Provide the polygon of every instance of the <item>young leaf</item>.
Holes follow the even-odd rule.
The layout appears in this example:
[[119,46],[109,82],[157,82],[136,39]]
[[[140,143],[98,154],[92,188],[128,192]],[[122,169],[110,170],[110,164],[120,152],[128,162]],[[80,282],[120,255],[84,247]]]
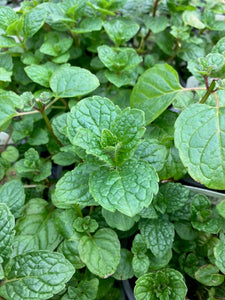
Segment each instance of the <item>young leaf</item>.
[[102,278],[106,278],[114,274],[116,270],[120,260],[120,243],[116,234],[113,230],[104,228],[99,230],[92,236],[83,236],[80,240],[78,248],[81,259],[86,265],[87,267],[92,273],[97,275]]
[[5,281],[2,284],[0,288],[0,295],[9,300],[28,300],[33,299],[42,300],[49,298],[63,290],[66,282],[70,280],[75,271],[74,267],[71,264],[61,253],[46,251],[34,251],[18,256],[14,258],[11,265],[11,269],[7,272]]
[[158,117],[172,102],[176,98],[177,93],[181,91],[181,86],[180,86],[177,72],[170,66],[167,64],[158,64],[144,72],[139,78],[137,83],[134,87],[131,96],[131,106],[142,110],[145,112],[146,124],[150,123]]
[[157,219],[142,219],[139,224],[141,234],[142,234],[145,240],[147,246],[152,252],[156,257],[163,257],[172,247],[172,245],[174,237],[174,227],[172,223],[167,220],[169,219],[161,217]]
[[115,45],[118,46],[128,41],[137,33],[139,29],[139,25],[135,22],[127,18],[122,17],[118,17],[111,20],[107,22],[105,22],[104,27],[106,31],[106,32]]
[[50,213],[50,207],[48,207],[48,202],[42,199],[36,198],[30,200],[27,204],[22,218],[19,219],[16,226],[16,234],[13,245],[14,252],[13,255],[17,255],[34,250],[54,250],[58,245],[62,239],[61,235],[57,231],[54,222],[54,216],[56,212]]
[[186,295],[187,289],[181,273],[176,270],[169,268],[163,269],[154,273],[149,273],[142,276],[136,281],[134,292],[135,298],[137,300],[147,300],[145,299],[152,300],[160,299],[179,300],[184,300]]
[[45,40],[40,49],[40,52],[44,53],[44,54],[52,56],[57,57],[65,53],[71,46],[73,42],[72,38],[66,34],[64,33],[63,33],[51,31],[45,35]]
[[94,172],[89,181],[90,191],[96,201],[106,209],[113,212],[116,210],[128,216],[132,217],[139,213],[143,208],[148,206],[151,202],[154,194],[158,193],[158,183],[157,185],[158,177],[156,171],[147,162],[143,161],[128,160],[116,169],[112,169],[103,166],[98,170]]
[[175,124],[175,144],[178,149],[182,161],[187,168],[189,173],[195,180],[200,182],[210,188],[215,189],[225,189],[225,162],[224,158],[225,154],[225,145],[224,124],[223,120],[225,112],[225,107],[211,107],[207,105],[197,104],[193,104],[183,111],[178,118]]
[[72,144],[73,143],[73,139],[80,128],[84,128],[88,129],[100,137],[103,129],[110,129],[110,124],[117,116],[121,111],[119,107],[114,105],[109,99],[96,96],[86,98],[81,101],[71,109],[71,111],[68,115],[67,119],[68,131],[68,136]]
[[1,257],[9,257],[11,254],[12,248],[12,244],[15,232],[13,230],[15,226],[15,219],[13,215],[11,213],[9,209],[6,204],[2,203],[0,203],[0,249]]
[[25,202],[25,197],[24,188],[21,181],[17,179],[8,182],[3,185],[0,189],[0,203],[5,203],[9,207],[11,212],[13,213],[15,217],[18,217],[23,209],[23,206]]
[[82,96],[91,92],[95,90],[99,86],[99,82],[96,76],[89,71],[85,69],[77,67],[62,67],[57,71],[53,74],[50,80],[50,86],[56,97],[61,98],[68,98],[78,96]]
[[72,171],[67,172],[57,183],[56,186],[54,203],[57,207],[62,208],[67,208],[71,206],[71,204],[93,205],[95,202],[89,192],[89,183],[88,185],[89,178],[94,171],[99,168],[99,165],[93,164],[80,164]]

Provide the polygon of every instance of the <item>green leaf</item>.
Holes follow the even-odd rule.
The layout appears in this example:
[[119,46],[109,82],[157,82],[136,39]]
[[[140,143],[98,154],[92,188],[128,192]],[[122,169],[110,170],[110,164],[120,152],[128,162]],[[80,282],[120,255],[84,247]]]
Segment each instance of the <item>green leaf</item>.
[[126,280],[131,278],[134,276],[134,272],[132,268],[132,255],[130,251],[126,249],[121,249],[121,258],[118,266],[116,271],[113,275],[114,278],[118,280]]
[[107,70],[104,74],[107,79],[117,87],[119,88],[123,86],[130,85],[134,85],[138,76],[138,74],[135,69],[132,68],[131,70],[123,71],[123,70],[118,72],[112,71]]
[[130,229],[134,226],[136,219],[134,218],[129,217],[126,215],[119,212],[120,211],[111,212],[102,208],[102,214],[105,219],[107,223],[111,228],[115,228],[121,231],[126,231]]
[[34,250],[54,250],[59,244],[62,239],[61,235],[57,232],[55,227],[54,220],[54,216],[55,212],[51,213],[51,209],[48,205],[48,202],[42,199],[36,198],[30,200],[27,204],[22,218],[19,219],[16,226],[16,236],[14,240],[13,246],[14,250],[14,256],[17,255]]
[[142,276],[137,280],[135,284],[134,294],[136,300],[154,300],[159,299],[180,300],[184,300],[187,292],[187,288],[184,281],[181,273],[176,270],[169,268],[161,270],[154,273],[149,273]]
[[0,48],[8,48],[15,47],[17,44],[15,40],[11,37],[8,37],[0,35]]
[[54,203],[57,207],[62,208],[67,208],[74,204],[90,205],[94,205],[95,203],[89,191],[89,186],[88,182],[91,175],[99,166],[95,164],[80,164],[72,171],[68,172],[57,182],[56,186]]
[[0,100],[0,130],[3,130],[7,128],[10,123],[10,121],[13,117],[17,115],[17,113],[12,103],[8,103],[1,99]]
[[122,17],[118,17],[104,23],[104,26],[105,30],[109,37],[114,43],[114,44],[118,46],[127,42],[137,33],[139,29],[139,25],[135,22],[127,18]]
[[189,173],[195,180],[200,182],[210,188],[215,189],[225,189],[225,162],[224,158],[225,154],[225,147],[224,124],[223,120],[225,112],[225,107],[211,107],[204,104],[193,104],[183,111],[178,118],[175,124],[175,144],[178,149],[182,161],[187,168]]
[[120,73],[120,71],[127,71],[134,68],[136,66],[142,61],[142,59],[133,48],[118,48],[110,47],[106,45],[102,45],[97,48],[99,58],[104,65],[111,71],[118,73]]
[[220,216],[223,216],[221,217],[225,218],[225,200],[222,200],[218,205],[217,203],[216,208]]
[[71,37],[65,33],[50,31],[45,36],[45,40],[40,49],[40,52],[44,53],[44,54],[56,57],[61,55],[68,51],[71,46],[72,46],[73,41]]
[[165,30],[168,24],[168,20],[166,16],[158,16],[152,17],[154,16],[148,16],[145,21],[145,24],[147,28],[151,30],[154,34],[161,32]]
[[2,152],[1,157],[11,163],[16,161],[19,157],[19,152],[16,147],[12,146],[8,146],[5,151]]
[[75,208],[72,208],[61,211],[58,211],[57,215],[56,213],[55,215],[54,222],[56,229],[64,238],[69,239],[75,232],[74,228],[73,227],[73,223],[78,216],[78,213]]
[[14,231],[15,223],[15,219],[13,215],[11,213],[7,205],[3,203],[0,203],[0,252],[2,257],[8,257],[11,255],[12,249],[12,244],[15,232]]
[[11,71],[7,71],[7,70],[1,67],[0,68],[0,81],[5,82],[10,82],[11,80],[12,73]]
[[56,97],[61,98],[68,98],[78,96],[82,96],[91,92],[99,86],[99,82],[96,76],[89,71],[85,69],[77,67],[62,67],[53,74],[50,80],[50,86]]
[[144,114],[141,110],[126,108],[121,114],[117,116],[111,124],[110,128],[112,133],[117,137],[118,142],[118,146],[116,146],[116,164],[119,165],[124,161],[130,158],[132,153],[133,153],[145,131],[144,122],[145,124]]
[[137,83],[134,87],[131,96],[131,106],[143,110],[145,113],[146,120],[146,124],[150,123],[158,117],[172,102],[176,98],[177,93],[181,91],[181,87],[179,83],[178,76],[177,72],[173,68],[167,64],[159,64],[145,71],[139,78]]
[[35,146],[39,145],[48,144],[49,140],[48,134],[47,130],[46,130],[42,128],[35,128],[27,140],[27,143],[30,145]]
[[23,24],[23,33],[25,37],[26,38],[30,38],[34,36],[34,34],[38,32],[40,28],[44,25],[46,19],[47,13],[44,13],[43,10],[42,10],[37,7],[33,9],[31,9],[26,15],[25,13]]
[[0,189],[0,203],[5,203],[9,207],[11,212],[13,213],[16,218],[20,215],[23,209],[23,206],[25,202],[25,196],[24,189],[23,185],[21,181],[17,179],[8,182],[3,185]]
[[149,262],[149,266],[151,270],[158,270],[163,268],[167,266],[172,258],[173,254],[172,250],[170,250],[166,253],[165,253],[163,257],[154,256],[150,251],[147,253]]
[[142,219],[139,224],[141,234],[142,234],[145,240],[147,246],[152,252],[156,257],[162,257],[171,249],[174,237],[174,227],[172,223],[168,221],[169,220],[165,217],[161,217],[157,219]]
[[75,29],[71,31],[74,32],[78,34],[86,33],[96,31],[100,31],[102,27],[103,23],[102,19],[99,17],[89,17],[84,19],[80,22],[80,23],[78,28],[75,28]]
[[86,265],[87,267],[92,273],[97,275],[102,278],[106,278],[114,274],[116,270],[120,260],[120,243],[116,234],[113,230],[104,228],[99,230],[91,237],[87,236],[83,236],[80,241],[78,248],[81,259]]
[[73,164],[78,161],[78,158],[76,154],[72,151],[67,151],[69,152],[59,152],[56,154],[52,156],[52,159],[55,164],[63,166],[68,166]]
[[26,69],[24,69],[29,78],[36,83],[37,83],[45,87],[49,87],[49,81],[51,77],[52,73],[45,65],[41,65],[33,64],[31,65],[24,68]]
[[169,183],[165,183],[160,186],[160,193],[163,195],[164,199],[163,201],[166,205],[166,211],[167,213],[171,213],[177,210],[178,210],[185,205],[188,200],[189,196],[189,189],[185,187],[181,184],[180,183],[176,183],[168,182]]
[[113,212],[116,210],[128,216],[132,217],[140,212],[142,209],[150,204],[154,194],[158,193],[158,183],[157,185],[158,178],[154,168],[150,166],[147,162],[143,161],[128,160],[116,169],[112,169],[103,166],[98,170],[94,172],[89,181],[90,187],[90,191],[96,201],[106,209]]
[[216,245],[214,249],[215,262],[216,266],[220,269],[221,272],[225,274],[225,241],[221,241],[223,240],[219,241]]
[[88,129],[95,134],[100,137],[103,129],[110,129],[110,124],[117,116],[121,111],[119,107],[114,105],[109,99],[98,96],[94,96],[83,99],[78,104],[73,107],[68,115],[67,119],[68,131],[68,136],[72,144],[75,136],[77,132],[80,128],[84,128]]
[[11,7],[7,6],[1,6],[0,9],[0,28],[4,30],[6,30],[8,26],[14,22],[18,19],[18,15],[17,17],[16,13]]
[[67,240],[65,239],[59,246],[57,250],[59,252],[63,254],[67,260],[69,260],[73,266],[77,269],[81,269],[81,268],[85,267],[85,265],[81,260],[81,259],[79,255],[78,248],[79,242],[81,238],[83,235],[76,233],[75,233]]
[[33,299],[42,300],[49,298],[63,290],[66,282],[70,280],[75,271],[74,268],[69,261],[67,261],[61,253],[46,251],[34,251],[18,256],[13,259],[11,266],[11,270],[8,271],[6,275],[6,280],[0,288],[0,295],[9,300],[26,300]]
[[81,280],[76,288],[72,286],[71,287],[69,286],[67,294],[66,294],[60,299],[65,300],[73,299],[86,300],[95,300],[97,295],[99,283],[99,280],[96,278],[89,280]]
[[96,220],[91,218],[90,216],[86,216],[84,217],[80,217],[76,218],[73,224],[74,229],[79,232],[95,232],[97,230],[98,226],[98,224]]
[[146,139],[140,143],[135,151],[134,156],[135,158],[139,159],[144,160],[151,164],[155,169],[158,172],[162,169],[165,163],[167,155],[167,148],[163,145],[156,139]]
[[205,24],[204,24],[200,21],[200,17],[197,12],[198,11],[186,10],[185,10],[182,16],[183,18],[184,24],[198,29],[202,29],[205,28]]
[[217,286],[223,283],[224,281],[224,276],[220,274],[218,274],[219,272],[219,270],[216,266],[212,265],[208,264],[210,265],[205,265],[199,268],[195,273],[195,278],[201,283],[207,286]]
[[141,253],[138,255],[134,254],[132,261],[132,267],[134,271],[135,276],[138,278],[148,272],[149,266],[150,266],[150,262],[148,256],[146,254],[142,253]]

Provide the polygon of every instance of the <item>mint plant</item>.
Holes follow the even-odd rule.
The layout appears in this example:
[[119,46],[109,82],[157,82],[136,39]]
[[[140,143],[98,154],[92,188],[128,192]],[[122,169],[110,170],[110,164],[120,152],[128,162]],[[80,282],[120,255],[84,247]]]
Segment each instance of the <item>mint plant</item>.
[[224,229],[225,211],[224,191],[225,187],[224,87],[225,73],[224,1],[176,0],[89,0],[22,1],[16,9],[13,1],[1,0],[0,5],[0,238],[0,300],[51,299],[73,300],[127,299],[172,300],[208,300],[225,299],[225,233]]

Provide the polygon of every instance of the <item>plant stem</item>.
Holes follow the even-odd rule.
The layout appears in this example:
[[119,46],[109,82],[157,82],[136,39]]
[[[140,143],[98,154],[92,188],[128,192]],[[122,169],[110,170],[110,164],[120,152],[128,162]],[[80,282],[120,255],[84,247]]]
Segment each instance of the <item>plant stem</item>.
[[8,137],[5,142],[3,146],[0,151],[1,154],[5,149],[6,147],[7,146],[12,134],[13,130],[10,124],[9,129],[10,131]]
[[152,16],[155,17],[157,9],[159,2],[159,0],[156,0],[154,4]]
[[215,80],[213,80],[210,85],[207,89],[207,90],[205,94],[201,100],[200,103],[203,103],[201,104],[205,103],[208,98],[211,94],[212,93],[213,93],[215,86]]
[[40,112],[41,113],[44,120],[48,129],[49,129],[49,131],[54,139],[55,139],[57,143],[60,147],[64,146],[62,144],[55,135],[53,131],[53,129],[49,120],[45,111],[45,108],[37,98],[36,102],[39,108]]

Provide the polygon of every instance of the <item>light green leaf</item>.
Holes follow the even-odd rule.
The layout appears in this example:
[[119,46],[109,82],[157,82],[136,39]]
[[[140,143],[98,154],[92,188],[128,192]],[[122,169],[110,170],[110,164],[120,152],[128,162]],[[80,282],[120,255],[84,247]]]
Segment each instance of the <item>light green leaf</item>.
[[98,224],[96,220],[91,218],[90,216],[87,216],[83,217],[77,217],[74,222],[73,225],[74,229],[78,232],[87,232],[91,233],[96,231],[98,227]]
[[162,257],[171,249],[174,237],[174,227],[172,223],[168,221],[168,219],[164,217],[161,217],[157,219],[142,219],[139,224],[141,234],[142,234],[145,240],[147,246],[152,252],[156,257]]
[[16,147],[12,146],[8,146],[5,151],[2,152],[1,157],[11,163],[16,161],[19,157],[19,152]]
[[176,270],[169,268],[163,269],[153,273],[149,273],[142,276],[137,280],[135,284],[134,294],[136,300],[154,300],[158,299],[173,300],[184,300],[187,292],[187,288],[184,281],[181,273]]
[[224,281],[224,276],[221,274],[219,274],[219,270],[216,266],[208,264],[201,267],[195,272],[195,278],[201,283],[207,286],[216,286],[221,285]]
[[205,28],[205,24],[204,24],[200,21],[200,17],[197,12],[198,11],[189,10],[185,10],[182,16],[183,18],[184,24],[198,29],[202,29]]
[[144,160],[150,163],[155,169],[158,172],[162,169],[165,163],[167,155],[167,149],[161,142],[156,139],[146,139],[140,143],[137,148],[134,154],[134,157],[138,159]]
[[94,278],[90,280],[81,280],[78,285],[77,287],[69,286],[67,294],[66,294],[60,299],[65,300],[73,299],[86,300],[95,300],[97,295],[99,283],[99,280],[96,278]]
[[10,103],[5,102],[4,100],[0,99],[0,129],[1,131],[7,128],[10,123],[11,119],[15,116],[17,115],[17,113],[15,109],[13,104],[9,102]]
[[5,82],[10,82],[11,80],[12,72],[10,71],[8,71],[4,68],[0,67],[0,81]]
[[82,96],[91,92],[99,86],[99,82],[96,76],[89,71],[85,69],[77,67],[62,67],[57,71],[53,74],[50,80],[50,86],[56,97],[63,98],[68,98],[78,96]]
[[126,280],[131,278],[134,276],[134,272],[132,268],[132,255],[130,251],[126,249],[121,249],[121,257],[120,262],[115,273],[113,275],[114,278],[118,280]]
[[225,274],[225,241],[221,241],[217,243],[214,249],[215,262],[216,266],[220,269],[221,272]]
[[92,197],[89,191],[89,187],[88,183],[90,175],[100,166],[92,164],[80,164],[72,171],[67,172],[57,183],[56,186],[54,203],[57,207],[62,208],[67,208],[74,204],[91,205],[96,204]]
[[115,157],[117,165],[121,164],[124,160],[129,159],[132,153],[133,153],[145,131],[145,127],[144,126],[145,120],[143,111],[135,109],[126,108],[122,113],[115,118],[110,127],[111,132],[117,137],[116,155]]
[[149,259],[147,255],[143,253],[141,253],[138,255],[134,254],[132,261],[132,267],[134,271],[135,276],[138,278],[148,272],[148,271],[150,264]]
[[94,172],[89,181],[90,187],[90,191],[96,201],[106,209],[113,212],[117,210],[126,215],[132,217],[140,212],[143,208],[148,206],[151,202],[154,194],[158,193],[158,177],[155,170],[147,162],[143,161],[128,160],[116,169],[111,169],[107,167],[102,167],[98,170]]
[[7,205],[3,203],[0,203],[0,252],[2,257],[8,257],[11,255],[12,249],[12,244],[15,232],[14,231],[15,223],[15,219],[13,215],[11,213]]
[[25,197],[24,188],[21,181],[16,179],[8,182],[3,185],[0,189],[0,203],[5,203],[9,207],[11,212],[13,213],[15,217],[18,217],[23,209],[23,206],[25,201]]
[[165,30],[168,24],[168,20],[166,16],[158,16],[152,17],[154,16],[148,16],[145,21],[145,24],[147,28],[151,30],[154,34],[161,32]]
[[40,52],[44,53],[44,54],[56,57],[61,55],[68,51],[71,46],[72,46],[73,40],[69,35],[65,33],[59,32],[49,31],[45,36],[45,40],[40,49]]
[[11,37],[8,37],[0,35],[0,48],[9,48],[13,47],[17,45],[16,41]]
[[118,17],[104,23],[104,27],[106,32],[111,40],[113,41],[116,46],[118,46],[127,42],[137,33],[139,29],[139,25],[135,22],[128,18],[120,17]]
[[225,125],[224,121],[225,107],[211,107],[207,105],[197,104],[193,104],[183,111],[178,118],[175,124],[175,144],[179,151],[180,156],[183,163],[188,169],[189,174],[197,181],[198,181],[210,188],[215,189],[225,189],[225,159],[224,161],[225,153]]
[[119,211],[111,212],[102,208],[102,214],[105,219],[107,223],[111,228],[115,228],[121,231],[126,231],[130,229],[134,226],[135,222],[138,219],[129,217],[128,216],[121,213]]
[[33,64],[31,65],[24,68],[24,69],[29,78],[36,83],[37,83],[45,87],[49,87],[49,81],[51,77],[52,73],[45,65],[41,65]]
[[181,91],[181,86],[180,86],[177,72],[170,66],[167,64],[158,64],[144,72],[139,78],[137,83],[134,87],[131,96],[131,106],[143,110],[145,113],[146,120],[146,124],[150,123],[158,117],[172,102],[175,98],[178,92]]
[[223,200],[218,204],[217,203],[216,208],[218,212],[220,215],[221,216],[224,218],[225,218],[225,200]]
[[77,132],[80,128],[87,128],[95,134],[100,137],[103,129],[110,129],[110,124],[117,116],[121,111],[119,107],[114,105],[109,99],[98,96],[94,96],[92,97],[86,98],[81,101],[71,109],[71,111],[68,115],[67,119],[68,131],[68,136],[72,144],[75,136]]
[[55,212],[51,213],[51,209],[46,201],[42,199],[36,198],[30,200],[27,204],[22,218],[19,219],[16,226],[16,236],[14,240],[13,246],[14,252],[14,256],[17,255],[34,250],[54,250],[58,245],[62,239],[61,235],[57,232],[54,223],[54,213]]
[[8,26],[14,22],[18,19],[18,15],[17,17],[16,13],[11,7],[7,6],[1,6],[0,9],[0,28],[4,30],[6,30]]
[[46,19],[47,13],[37,7],[33,9],[31,9],[26,15],[25,13],[23,24],[23,32],[25,37],[27,38],[31,38],[35,33],[39,31],[39,30],[44,24]]
[[63,113],[63,114],[58,115],[52,119],[51,126],[52,124],[53,131],[56,136],[60,141],[63,145],[66,145],[70,144],[68,137],[66,135],[66,131],[67,113]]
[[176,183],[168,182],[169,183],[165,183],[160,186],[160,192],[163,196],[164,200],[163,201],[166,205],[166,211],[167,213],[171,213],[177,210],[178,210],[185,205],[188,200],[189,196],[189,189],[185,187],[181,184],[180,183]]
[[11,270],[7,271],[6,277],[7,281],[0,287],[0,295],[9,300],[28,300],[33,299],[42,300],[49,298],[63,290],[66,282],[70,280],[75,271],[74,267],[71,264],[61,253],[46,251],[34,251],[18,256],[14,258],[11,266]]
[[35,128],[27,140],[27,143],[30,145],[35,146],[39,145],[48,144],[49,140],[48,133],[48,131],[42,128]]
[[91,237],[87,236],[83,236],[80,241],[78,248],[81,259],[86,265],[87,267],[92,273],[97,275],[102,278],[106,278],[114,274],[120,261],[120,243],[116,234],[113,230],[104,228],[99,230]]
[[75,32],[79,34],[91,32],[96,31],[100,31],[102,27],[103,23],[102,19],[99,17],[89,17],[84,19],[80,22],[80,23],[78,28],[74,28],[76,29],[71,31],[74,32]]

